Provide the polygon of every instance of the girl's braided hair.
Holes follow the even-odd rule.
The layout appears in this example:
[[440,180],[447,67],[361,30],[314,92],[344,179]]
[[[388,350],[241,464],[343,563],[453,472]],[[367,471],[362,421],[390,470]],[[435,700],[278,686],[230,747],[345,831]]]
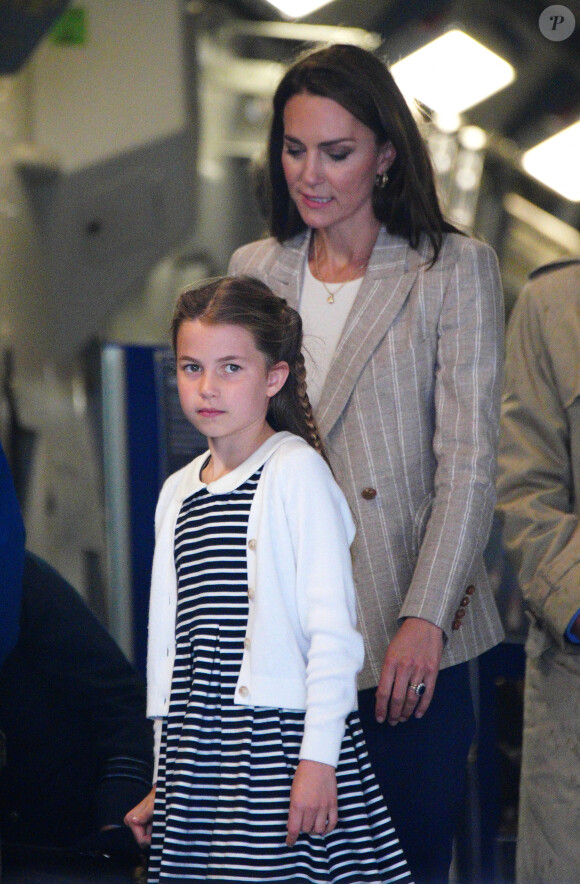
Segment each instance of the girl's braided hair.
[[267,370],[279,362],[286,362],[289,367],[289,376],[280,391],[271,399],[266,417],[269,424],[276,431],[287,430],[301,437],[320,453],[330,467],[329,461],[315,419],[307,391],[305,362],[302,350],[303,336],[301,316],[285,300],[277,296],[261,281],[249,276],[231,277],[225,276],[185,289],[178,297],[171,325],[172,342],[175,353],[178,331],[183,321],[196,319],[209,324],[230,324],[245,328],[253,337],[256,347],[265,357]]

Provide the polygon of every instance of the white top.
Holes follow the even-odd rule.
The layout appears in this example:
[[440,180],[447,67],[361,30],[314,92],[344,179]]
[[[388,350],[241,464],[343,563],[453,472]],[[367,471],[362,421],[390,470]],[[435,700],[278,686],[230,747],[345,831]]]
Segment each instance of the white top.
[[309,399],[315,411],[318,406],[322,390],[337,346],[348,315],[358,292],[363,277],[344,283],[327,283],[329,291],[337,293],[333,304],[328,302],[328,291],[322,282],[314,277],[306,261],[304,281],[300,300],[299,311],[303,321],[305,362],[307,374],[307,387]]
[[150,602],[147,677],[149,717],[158,718],[167,716],[175,651],[175,630],[177,583],[174,559],[175,524],[183,501],[202,486],[215,494],[231,492],[265,464],[251,506],[248,523],[247,563],[249,594],[249,611],[244,654],[234,698],[240,705],[307,710],[300,757],[337,765],[346,716],[356,708],[356,676],[364,661],[363,639],[357,630],[350,548],[356,530],[347,502],[322,457],[301,438],[285,432],[270,437],[252,456],[232,472],[205,486],[198,474],[207,457],[206,452],[166,480],[156,510],[156,538]]

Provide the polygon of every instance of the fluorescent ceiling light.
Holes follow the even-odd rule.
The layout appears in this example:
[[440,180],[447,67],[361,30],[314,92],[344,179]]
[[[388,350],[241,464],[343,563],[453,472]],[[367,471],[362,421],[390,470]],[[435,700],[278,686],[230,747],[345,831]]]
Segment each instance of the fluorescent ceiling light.
[[579,162],[580,150],[580,120],[555,135],[540,143],[526,152],[522,158],[522,164],[525,171],[567,199],[576,202],[580,202],[580,166]]
[[509,63],[460,30],[456,29],[447,32],[393,65],[391,71],[403,93],[419,101],[437,113],[460,113],[505,87],[515,79],[515,70]]
[[570,255],[580,255],[580,234],[577,229],[515,193],[509,193],[504,197],[503,204],[505,209],[512,217],[534,229],[542,235],[542,237],[550,240],[559,247],[564,247]]
[[300,18],[328,4],[332,0],[268,0],[268,2],[284,15],[289,18]]

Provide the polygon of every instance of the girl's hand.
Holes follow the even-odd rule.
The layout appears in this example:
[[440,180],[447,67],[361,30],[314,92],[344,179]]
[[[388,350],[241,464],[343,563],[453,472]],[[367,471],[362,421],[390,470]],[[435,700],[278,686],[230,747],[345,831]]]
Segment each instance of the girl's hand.
[[144,848],[150,845],[151,841],[152,821],[156,787],[154,785],[151,790],[145,798],[124,817],[125,824],[130,828],[139,847]]
[[292,785],[290,800],[290,807],[287,826],[288,832],[286,840],[287,846],[294,846],[301,831],[306,833],[327,834],[333,830],[338,820],[337,790],[335,770],[331,765],[304,759],[299,762]]

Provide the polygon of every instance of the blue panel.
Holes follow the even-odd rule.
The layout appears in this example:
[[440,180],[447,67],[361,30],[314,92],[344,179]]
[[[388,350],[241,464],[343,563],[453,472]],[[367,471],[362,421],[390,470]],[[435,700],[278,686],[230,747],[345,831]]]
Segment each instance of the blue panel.
[[129,452],[129,505],[131,529],[131,554],[134,648],[134,663],[140,671],[145,673],[149,589],[154,543],[154,515],[161,482],[159,467],[159,438],[156,399],[155,370],[153,355],[154,350],[150,347],[127,347],[126,352],[127,427],[127,441]]

